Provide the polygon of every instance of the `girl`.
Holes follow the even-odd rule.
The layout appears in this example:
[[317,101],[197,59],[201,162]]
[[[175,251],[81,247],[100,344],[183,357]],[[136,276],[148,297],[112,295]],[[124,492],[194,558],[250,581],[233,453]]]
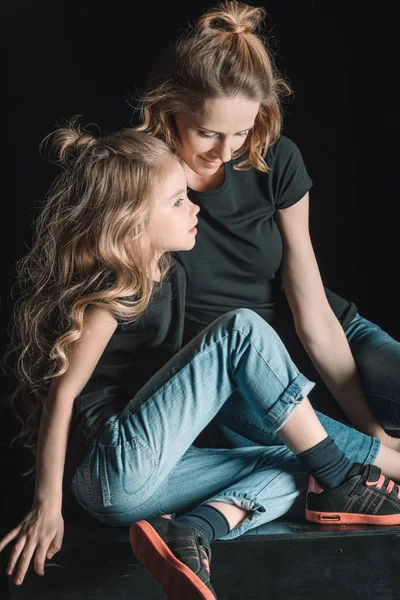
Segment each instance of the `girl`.
[[[182,159],[189,187],[188,196],[201,207],[199,218],[200,239],[192,252],[178,254],[188,276],[184,341],[190,340],[221,314],[239,307],[251,308],[274,327],[301,368],[336,404],[335,416],[380,439],[387,446],[400,451],[400,343],[358,313],[355,305],[323,287],[308,230],[309,190],[312,184],[297,146],[282,134],[281,98],[291,90],[276,70],[260,29],[265,10],[242,3],[226,0],[203,14],[196,25],[163,54],[151,73],[141,108],[142,123],[139,128],[164,140]],[[225,421],[223,426],[218,420],[208,430],[212,444],[252,445],[243,427]],[[328,432],[333,434],[335,423],[319,415]]]
[[[181,350],[185,281],[181,265],[173,263],[170,252],[191,250],[195,243],[198,208],[187,198],[185,174],[179,161],[163,142],[146,133],[126,130],[97,139],[74,124],[56,131],[51,138],[64,167],[52,187],[36,225],[33,248],[19,266],[20,280],[27,280],[28,288],[15,313],[20,390],[26,391],[23,407],[14,404],[22,421],[21,441],[36,452],[36,475],[33,507],[20,524],[0,541],[0,552],[10,541],[15,541],[7,569],[21,585],[32,557],[36,573],[44,575],[44,563],[61,548],[63,533],[62,502],[63,478],[84,510],[109,525],[129,525],[132,550],[174,600],[211,599],[217,597],[210,582],[210,543],[218,538],[230,539],[289,510],[312,474],[306,509],[307,519],[323,522],[400,524],[400,487],[381,474],[380,466],[400,481],[399,454],[380,446],[379,440],[360,435],[341,438],[349,459],[327,435],[306,397],[314,385],[298,371],[274,330],[252,310],[235,310],[219,318]],[[243,423],[265,441],[265,445],[237,450],[206,450],[191,446],[194,439],[225,405],[230,412],[230,399],[237,388],[243,403],[232,408]],[[285,489],[275,514],[269,498]],[[289,446],[268,444],[271,432]]]

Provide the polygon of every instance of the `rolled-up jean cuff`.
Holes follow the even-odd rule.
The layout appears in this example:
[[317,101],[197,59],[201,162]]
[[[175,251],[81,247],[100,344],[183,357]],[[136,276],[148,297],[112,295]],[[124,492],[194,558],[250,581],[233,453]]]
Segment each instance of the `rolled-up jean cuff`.
[[371,438],[371,447],[364,464],[374,464],[382,443],[380,439],[378,438]]
[[222,540],[229,540],[240,536],[259,525],[259,521],[265,522],[265,515],[266,509],[261,503],[256,500],[246,497],[240,493],[233,491],[229,492],[225,492],[220,496],[212,497],[202,504],[208,504],[211,502],[221,502],[238,506],[249,513],[244,520],[235,527],[226,535],[220,538]]
[[276,433],[285,423],[290,417],[293,412],[315,386],[315,383],[310,381],[303,375],[299,373],[272,408],[270,410],[268,415],[271,429]]

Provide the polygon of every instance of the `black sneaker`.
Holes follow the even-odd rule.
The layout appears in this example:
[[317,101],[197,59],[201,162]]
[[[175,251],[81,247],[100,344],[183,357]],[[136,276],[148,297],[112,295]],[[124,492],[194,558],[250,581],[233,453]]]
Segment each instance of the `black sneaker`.
[[142,520],[132,524],[130,528],[130,542],[134,553],[141,564],[152,573],[167,595],[170,600],[214,600],[217,596],[210,582],[210,572],[211,550],[208,541],[202,533],[193,528],[180,525],[168,516],[164,517],[155,517],[148,520]]
[[382,474],[380,468],[374,465],[354,463],[344,483],[333,489],[322,489],[311,476],[306,501],[306,519],[319,524],[347,524],[386,525],[391,526],[400,524],[400,487]]

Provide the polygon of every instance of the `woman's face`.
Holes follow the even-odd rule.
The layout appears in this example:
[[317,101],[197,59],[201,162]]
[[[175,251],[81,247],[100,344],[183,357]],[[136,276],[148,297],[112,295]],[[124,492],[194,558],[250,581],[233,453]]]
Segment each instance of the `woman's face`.
[[178,113],[174,116],[180,143],[179,155],[191,171],[201,176],[211,176],[220,168],[223,163],[231,160],[232,153],[239,149],[243,145],[249,131],[253,126],[260,107],[260,102],[256,100],[251,100],[238,95],[233,97],[225,97],[205,100],[203,113],[199,116],[187,111]]

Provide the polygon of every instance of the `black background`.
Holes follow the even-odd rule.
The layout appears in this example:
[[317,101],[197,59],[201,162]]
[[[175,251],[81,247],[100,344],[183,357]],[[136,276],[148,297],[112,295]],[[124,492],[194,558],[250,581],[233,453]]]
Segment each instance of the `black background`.
[[[400,337],[399,307],[399,227],[397,219],[398,183],[399,95],[397,91],[399,64],[398,21],[392,3],[344,2],[272,0],[262,4],[268,11],[266,25],[278,68],[288,77],[295,93],[285,110],[284,133],[298,143],[314,185],[311,191],[311,227],[312,237],[325,284],[338,293],[355,302],[364,316],[377,322],[395,337]],[[8,186],[2,199],[5,214],[1,221],[3,246],[2,257],[1,324],[2,346],[8,341],[6,328],[12,306],[11,291],[13,265],[30,243],[34,205],[46,192],[58,169],[40,159],[38,144],[62,120],[79,114],[83,124],[96,123],[104,133],[136,122],[131,100],[142,88],[146,74],[160,50],[175,38],[176,33],[214,4],[210,2],[160,2],[63,0],[34,2],[23,0],[8,4],[5,26],[6,88],[8,93],[7,138],[3,148],[7,157],[5,176]]]
[[[400,338],[399,241],[398,203],[399,77],[399,20],[394,1],[374,3],[355,0],[271,0],[264,4],[270,17],[266,20],[277,65],[289,78],[295,94],[286,110],[284,133],[298,143],[314,185],[310,196],[312,237],[325,284],[334,291],[356,302],[362,315],[377,322],[395,337]],[[160,50],[175,38],[176,33],[214,4],[198,0],[169,2],[102,0],[12,0],[6,5],[3,36],[5,65],[1,97],[8,102],[2,117],[7,126],[2,139],[3,175],[1,189],[1,349],[8,341],[6,329],[12,306],[11,290],[13,265],[30,244],[34,206],[46,192],[57,172],[57,168],[43,161],[38,154],[39,143],[60,121],[81,114],[83,123],[96,123],[104,133],[135,123],[130,99],[142,88],[146,74]],[[31,506],[33,482],[22,478],[19,474],[33,465],[32,456],[7,448],[15,427],[0,413],[0,467],[2,484],[0,536],[16,525]],[[12,517],[10,508],[18,508]]]

